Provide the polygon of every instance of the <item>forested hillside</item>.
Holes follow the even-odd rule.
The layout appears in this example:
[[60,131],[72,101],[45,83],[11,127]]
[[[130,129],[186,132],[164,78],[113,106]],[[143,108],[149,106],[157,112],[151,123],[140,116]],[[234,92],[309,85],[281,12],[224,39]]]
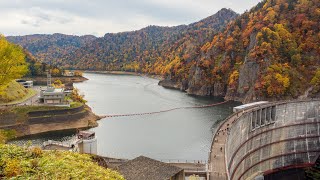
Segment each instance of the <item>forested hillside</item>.
[[320,0],[265,0],[240,16],[228,9],[223,9],[216,14],[196,23],[173,27],[166,27],[150,26],[138,31],[111,34],[107,34],[103,37],[90,41],[86,45],[68,53],[61,55],[50,62],[69,68],[96,70],[115,70],[132,71],[150,74],[156,74],[164,76],[165,80],[159,83],[164,86],[178,88],[191,94],[215,96],[224,96],[228,99],[240,100],[244,102],[263,99],[275,99],[296,98],[303,95],[313,97],[319,93],[320,87],[320,35],[319,31],[320,25]]
[[267,0],[260,3],[248,12],[243,14],[229,25],[209,42],[205,43],[201,48],[199,55],[194,60],[189,71],[183,71],[184,77],[177,73],[180,69],[171,68],[169,79],[179,83],[186,79],[185,86],[181,88],[193,94],[210,95],[212,94],[226,96],[227,99],[239,99],[243,101],[249,101],[268,98],[296,98],[304,93],[308,89],[315,94],[318,90],[319,82],[318,78],[320,61],[320,35],[319,31],[320,25],[320,0]]
[[103,38],[96,38],[89,36],[78,37],[59,34],[49,35],[8,36],[9,41],[19,44],[29,51],[38,59],[44,62],[48,62],[55,65],[62,65],[67,68],[81,69],[104,70],[147,71],[148,67],[156,63],[159,57],[171,61],[171,57],[168,57],[172,52],[181,53],[188,55],[195,55],[197,49],[200,45],[209,40],[220,30],[224,28],[226,24],[236,17],[236,13],[228,9],[223,9],[214,15],[192,24],[170,27],[150,26],[137,31],[118,33],[107,33]]
[[223,9],[216,14],[200,21],[189,25],[184,25],[173,27],[168,27],[150,26],[137,31],[118,33],[115,34],[111,33],[106,34],[103,38],[99,38],[94,41],[64,57],[59,63],[59,65],[66,65],[71,68],[102,70],[118,70],[142,72],[149,72],[149,68],[159,61],[159,58],[168,61],[173,60],[170,53],[185,55],[195,55],[197,46],[210,39],[231,20],[238,16],[233,10]]
[[97,38],[91,35],[83,36],[78,36],[59,34],[57,33],[52,35],[43,35],[39,34],[22,36],[8,36],[7,39],[9,41],[22,46],[29,51],[39,60],[46,63],[51,63],[56,61],[61,58],[65,55],[83,46],[87,43]]
[[28,77],[43,76],[47,76],[48,69],[49,71],[50,69],[52,77],[53,76],[62,76],[64,71],[64,69],[63,68],[52,65],[50,65],[44,62],[42,62],[31,54],[30,52],[25,49],[24,48],[25,59],[28,65],[28,71],[26,75],[24,75]]
[[[320,5],[318,0],[303,0],[299,1],[295,0],[286,1],[282,0],[267,0],[260,3],[249,11],[243,14],[230,24],[210,41],[202,45],[199,54],[190,61],[186,63],[184,58],[180,56],[171,61],[169,67],[165,66],[166,71],[162,72],[167,78],[163,81],[159,83],[164,86],[180,88],[182,90],[186,90],[189,94],[224,96],[228,99],[234,99],[246,102],[264,99],[275,99],[296,98],[302,95],[312,97],[319,92],[320,72],[319,68],[320,62],[320,36],[319,32],[320,24]],[[157,66],[154,66],[155,72],[157,72]]]
[[19,100],[24,98],[33,96],[36,93],[30,89],[25,88],[14,80],[19,79],[25,76],[45,76],[48,69],[52,69],[53,75],[61,75],[62,69],[55,67],[50,66],[45,63],[41,63],[36,59],[26,50],[22,49],[22,47],[13,43],[8,42],[4,36],[0,35],[0,104],[12,102],[16,100]]

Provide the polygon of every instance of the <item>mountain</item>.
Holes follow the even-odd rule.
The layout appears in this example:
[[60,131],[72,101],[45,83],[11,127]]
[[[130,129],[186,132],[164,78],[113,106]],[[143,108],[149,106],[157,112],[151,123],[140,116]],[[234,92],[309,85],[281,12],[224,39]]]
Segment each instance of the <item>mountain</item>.
[[146,67],[155,63],[159,57],[167,60],[167,55],[182,45],[184,49],[195,51],[194,49],[209,39],[210,39],[229,22],[239,15],[229,9],[223,9],[214,15],[192,24],[188,25],[183,25],[172,27],[149,26],[140,30],[136,31],[117,33],[107,33],[103,38],[96,38],[92,36],[72,36],[59,34],[47,35],[9,36],[7,39],[22,46],[29,51],[38,59],[56,65],[61,65],[67,68],[99,70],[114,70],[137,71],[142,71],[142,67]]
[[161,48],[161,45],[167,41],[169,37],[180,34],[179,33],[185,26],[179,26],[172,28],[166,27],[152,26],[137,31],[118,33],[115,34],[111,33],[106,34],[104,37],[96,39],[90,43],[87,43],[84,47],[80,48],[73,52],[67,55],[57,62],[59,64],[67,67],[80,69],[99,70],[120,70],[124,63],[128,64],[136,61],[143,53],[149,54],[157,54]]
[[83,46],[87,43],[97,38],[90,35],[82,36],[78,36],[59,34],[57,33],[52,35],[44,35],[40,34],[21,36],[6,36],[7,40],[16,44],[18,44],[29,51],[39,60],[46,63],[51,63],[56,61],[61,58],[65,55],[72,51],[74,51],[79,48]]
[[239,16],[230,9],[223,9],[216,14],[193,24],[169,27],[150,26],[137,31],[112,34],[108,33],[103,37],[92,40],[76,50],[66,53],[50,61],[68,68],[100,70],[115,70],[132,71],[150,74],[162,75],[165,79],[158,84],[162,86],[176,88],[191,94],[206,96],[223,96],[227,99],[237,100],[247,102],[266,99],[271,100],[311,97],[319,97],[320,85],[320,36],[319,32],[320,24],[320,0],[264,0],[248,11]]
[[157,62],[159,58],[167,59],[170,52],[173,51],[183,44],[183,49],[193,49],[209,39],[226,25],[231,20],[238,16],[236,13],[229,9],[223,9],[216,14],[200,21],[189,25],[183,25],[172,27],[149,26],[137,31],[118,33],[108,33],[103,38],[99,38],[74,51],[62,58],[59,64],[72,68],[102,70],[114,70],[135,71],[144,72],[148,71],[148,67]]
[[184,59],[170,62],[173,64],[165,74],[166,80],[160,82],[161,85],[175,87],[186,91],[191,94],[204,95],[224,96],[227,99],[239,100],[243,102],[247,102],[264,99],[277,99],[296,98],[306,96],[312,96],[319,93],[320,80],[320,36],[319,32],[320,26],[320,0],[308,0],[304,1],[292,0],[288,1],[284,0],[266,0],[261,2],[249,11],[236,18],[232,23],[228,24],[226,28],[201,47],[197,56],[192,58],[192,61],[186,63]]

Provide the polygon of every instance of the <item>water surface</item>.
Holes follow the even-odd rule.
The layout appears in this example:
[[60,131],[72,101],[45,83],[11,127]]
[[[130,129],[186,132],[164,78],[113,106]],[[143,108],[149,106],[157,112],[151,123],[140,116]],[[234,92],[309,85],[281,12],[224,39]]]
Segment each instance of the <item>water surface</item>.
[[[138,116],[106,118],[99,121],[99,126],[90,130],[95,131],[98,138],[98,155],[120,158],[132,158],[142,155],[161,160],[207,160],[208,154],[210,148],[212,135],[212,129],[217,121],[223,119],[232,112],[232,107],[239,104],[234,102],[230,102],[214,107],[199,109],[183,109],[157,114]],[[110,75],[85,73],[84,76],[90,80],[75,85],[85,97],[89,105],[96,114],[103,115],[138,113],[158,111],[184,106],[193,106],[209,104],[224,101],[220,98],[208,98],[191,96],[178,90],[166,89],[158,85],[158,80],[145,77],[126,75]],[[70,133],[55,135],[49,132],[49,134],[24,138],[22,141],[29,139],[35,142],[40,142],[47,139],[67,139]]]

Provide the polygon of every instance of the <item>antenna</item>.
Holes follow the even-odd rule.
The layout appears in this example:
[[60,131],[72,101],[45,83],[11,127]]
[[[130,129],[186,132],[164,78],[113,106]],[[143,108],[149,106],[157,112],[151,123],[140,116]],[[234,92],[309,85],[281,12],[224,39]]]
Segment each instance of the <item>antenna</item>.
[[47,86],[48,88],[52,86],[51,77],[51,71],[50,68],[47,72]]

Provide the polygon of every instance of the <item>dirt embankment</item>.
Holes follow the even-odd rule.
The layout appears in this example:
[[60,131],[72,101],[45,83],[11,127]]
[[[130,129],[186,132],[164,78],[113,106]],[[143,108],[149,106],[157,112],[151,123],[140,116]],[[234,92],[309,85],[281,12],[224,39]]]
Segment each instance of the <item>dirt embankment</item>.
[[102,118],[94,114],[89,106],[85,105],[80,107],[68,109],[51,109],[38,111],[26,112],[27,106],[23,107],[13,107],[0,110],[0,129],[7,130],[16,130],[16,136],[19,137],[54,131],[68,130],[77,129],[85,129],[98,126],[96,121]]
[[[66,108],[51,106],[11,106],[5,107],[0,109],[0,129],[7,130],[15,130],[17,133],[17,137],[55,131],[78,129],[85,129],[98,126],[98,124],[96,121],[102,118],[94,114],[89,106],[84,105],[71,108]],[[69,87],[73,88],[73,83],[86,81],[87,79],[83,77],[53,77],[52,82],[58,79],[60,80]],[[47,81],[47,77],[30,77],[23,79],[29,80],[33,80],[35,85],[46,85]]]
[[97,120],[101,119],[100,117],[94,114],[88,106],[84,106],[86,107],[84,108],[86,112],[84,116],[82,118],[78,119],[77,118],[65,121],[59,122],[49,122],[45,123],[33,124],[28,125],[29,130],[27,135],[30,135],[42,133],[53,131],[67,130],[76,129],[85,129],[98,126]]

